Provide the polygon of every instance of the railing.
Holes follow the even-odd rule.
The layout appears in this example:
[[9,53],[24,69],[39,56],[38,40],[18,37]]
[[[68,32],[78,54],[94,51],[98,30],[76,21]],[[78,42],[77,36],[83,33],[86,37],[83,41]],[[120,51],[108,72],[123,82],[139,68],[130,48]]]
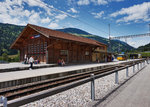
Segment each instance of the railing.
[[87,78],[71,83],[70,83],[66,85],[60,86],[56,88],[52,89],[48,89],[48,90],[37,93],[27,96],[13,100],[7,102],[7,98],[6,98],[2,96],[1,95],[0,101],[0,105],[2,102],[2,106],[1,104],[0,106],[7,107],[7,106],[10,107],[16,107],[27,104],[28,103],[38,100],[39,100],[46,97],[62,92],[67,90],[78,86],[84,84],[88,82],[91,82],[91,98],[94,102],[95,98],[95,79],[97,79],[111,74],[115,73],[115,84],[119,84],[118,77],[118,72],[124,69],[126,69],[126,75],[127,79],[129,77],[128,73],[129,71],[129,67],[133,67],[133,73],[135,73],[135,67],[137,64],[137,69],[138,71],[142,70],[145,66],[146,65],[145,63],[149,64],[150,62],[150,60],[145,60],[146,59],[142,60],[143,61],[136,63],[131,64],[133,65],[128,65],[124,67],[118,68],[117,68],[114,70],[100,74],[97,75],[91,74],[91,77]]

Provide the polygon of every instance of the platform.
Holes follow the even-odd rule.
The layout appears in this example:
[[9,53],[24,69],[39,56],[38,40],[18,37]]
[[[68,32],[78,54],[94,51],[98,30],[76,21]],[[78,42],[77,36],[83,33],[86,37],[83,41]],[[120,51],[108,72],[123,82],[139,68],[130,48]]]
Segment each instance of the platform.
[[[150,63],[146,68],[139,72],[131,82],[118,94],[115,96],[109,96],[114,98],[109,101],[108,102],[104,107],[150,107],[150,82],[149,84],[150,78]],[[102,106],[97,106],[100,107]]]
[[[5,72],[18,71],[24,70],[28,70],[30,65],[31,64],[22,64],[21,62],[18,62],[14,63],[10,63],[0,64],[0,73]],[[49,67],[54,67],[58,65],[56,64],[47,64],[41,63],[43,64],[34,64],[34,69],[44,68]]]
[[[45,68],[29,70],[17,71],[12,72],[8,72],[0,73],[0,88],[4,88],[12,86],[20,85],[33,82],[38,81],[54,78],[52,77],[57,76],[63,76],[63,74],[68,73],[75,71],[77,72],[88,71],[92,69],[94,69],[95,70],[100,68],[101,67],[117,64],[122,63],[127,61],[118,61],[116,62],[100,63],[90,64],[74,65],[66,66],[60,67],[62,66],[57,67]],[[129,61],[131,61],[130,59]]]

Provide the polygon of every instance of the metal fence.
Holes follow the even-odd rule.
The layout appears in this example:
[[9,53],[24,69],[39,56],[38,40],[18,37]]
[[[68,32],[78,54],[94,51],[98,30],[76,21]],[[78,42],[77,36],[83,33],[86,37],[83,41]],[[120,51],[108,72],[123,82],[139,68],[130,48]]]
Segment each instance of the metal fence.
[[62,92],[67,90],[78,86],[84,84],[88,82],[91,82],[91,98],[94,102],[95,98],[95,79],[101,78],[108,75],[115,73],[115,84],[119,84],[119,79],[118,81],[119,77],[118,72],[122,70],[126,69],[126,75],[127,79],[129,77],[128,72],[129,74],[129,67],[133,67],[133,73],[135,73],[135,68],[137,65],[137,70],[139,71],[143,69],[145,67],[146,63],[149,64],[150,62],[149,58],[148,60],[143,59],[145,60],[141,60],[143,61],[136,63],[131,64],[133,65],[128,65],[124,67],[118,68],[117,68],[114,70],[100,74],[97,75],[91,74],[91,77],[87,78],[74,82],[70,83],[66,85],[60,86],[53,89],[50,89],[40,92],[27,96],[13,100],[7,102],[7,98],[6,98],[3,96],[0,97],[0,104],[1,104],[0,106],[7,107],[7,106],[10,107],[16,107],[27,104],[28,103],[38,100],[39,100],[46,97]]

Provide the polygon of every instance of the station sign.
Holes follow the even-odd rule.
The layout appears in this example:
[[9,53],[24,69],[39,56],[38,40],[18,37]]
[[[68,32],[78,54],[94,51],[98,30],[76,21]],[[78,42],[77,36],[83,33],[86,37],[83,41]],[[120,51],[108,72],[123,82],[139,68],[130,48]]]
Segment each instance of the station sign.
[[34,35],[34,38],[36,38],[40,37],[40,35]]
[[40,37],[39,33],[38,35],[31,36],[30,39],[34,39]]

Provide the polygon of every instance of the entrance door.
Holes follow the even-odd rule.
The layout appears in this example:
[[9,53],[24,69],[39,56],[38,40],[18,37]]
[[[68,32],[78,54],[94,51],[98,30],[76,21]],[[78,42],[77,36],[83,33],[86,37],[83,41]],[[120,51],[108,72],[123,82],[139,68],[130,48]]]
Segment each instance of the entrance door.
[[48,64],[48,50],[46,50],[46,64]]
[[68,50],[60,50],[60,58],[62,58],[67,64],[69,61],[69,55]]

